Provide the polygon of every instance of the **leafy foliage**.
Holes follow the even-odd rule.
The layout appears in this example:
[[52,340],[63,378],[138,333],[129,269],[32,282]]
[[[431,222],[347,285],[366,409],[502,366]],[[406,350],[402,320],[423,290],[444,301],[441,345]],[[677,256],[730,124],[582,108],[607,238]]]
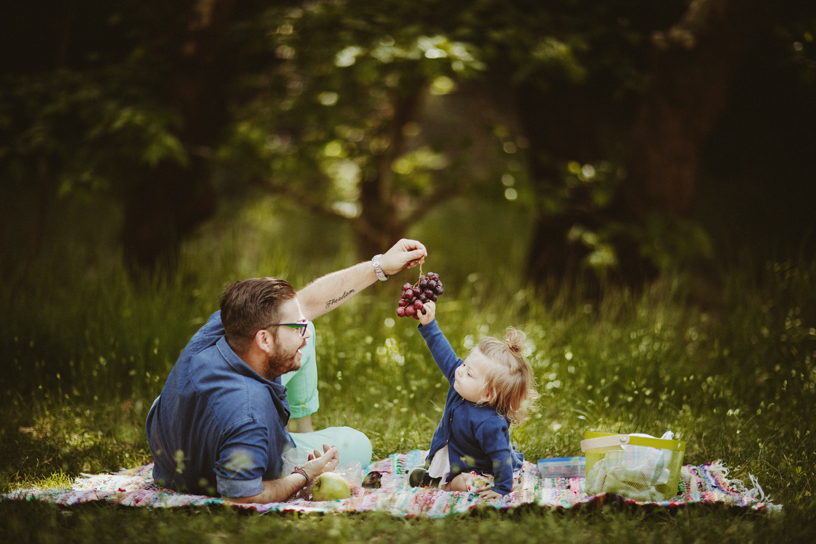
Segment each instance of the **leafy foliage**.
[[154,165],[163,160],[171,160],[183,165],[187,163],[187,155],[173,131],[180,125],[177,114],[144,92],[134,81],[132,66],[83,73],[66,70],[31,76],[8,76],[0,90],[0,140],[5,143],[0,149],[0,165],[18,185],[23,185],[40,174],[44,164],[53,175],[46,176],[58,195],[63,196],[78,192],[88,195],[100,190],[118,191],[121,180],[131,178],[128,166],[136,164]]
[[237,111],[237,123],[219,157],[228,164],[237,165],[268,190],[283,194],[317,212],[351,221],[355,228],[375,246],[401,235],[434,205],[459,193],[475,179],[487,178],[497,166],[485,166],[467,156],[475,150],[467,137],[454,137],[449,130],[436,131],[424,111],[485,68],[472,45],[454,41],[426,26],[408,24],[395,13],[367,3],[324,2],[302,8],[269,10],[259,24],[269,37],[263,46],[278,58],[278,62],[253,77],[244,79],[244,93],[252,98]]

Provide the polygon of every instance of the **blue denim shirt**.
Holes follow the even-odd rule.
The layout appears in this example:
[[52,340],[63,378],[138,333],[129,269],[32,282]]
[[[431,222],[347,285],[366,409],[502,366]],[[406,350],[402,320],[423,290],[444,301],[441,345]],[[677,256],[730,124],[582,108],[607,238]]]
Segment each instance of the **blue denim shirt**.
[[170,488],[189,493],[238,497],[254,496],[262,492],[264,481],[281,477],[283,450],[295,446],[285,427],[290,416],[285,387],[280,384],[280,378],[270,381],[260,376],[238,357],[227,343],[219,312],[215,312],[188,343],[169,375],[163,390],[148,414],[146,426],[147,435],[154,462],[153,476],[156,481]]
[[510,419],[497,413],[492,406],[478,405],[464,399],[454,390],[455,370],[462,364],[435,320],[424,326],[420,325],[419,330],[426,342],[435,361],[451,385],[447,397],[443,416],[434,434],[427,459],[432,459],[434,454],[447,444],[451,471],[446,481],[451,481],[458,473],[474,471],[494,474],[494,490],[504,496],[512,490],[513,471],[522,468],[523,455],[511,445],[509,433]]

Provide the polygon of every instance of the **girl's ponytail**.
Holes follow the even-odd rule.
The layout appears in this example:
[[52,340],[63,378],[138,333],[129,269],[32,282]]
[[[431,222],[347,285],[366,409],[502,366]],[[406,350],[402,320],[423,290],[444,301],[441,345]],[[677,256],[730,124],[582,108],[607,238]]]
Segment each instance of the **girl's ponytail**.
[[522,331],[511,327],[506,330],[504,342],[494,338],[486,338],[476,348],[494,363],[486,372],[486,383],[483,402],[494,407],[499,414],[506,415],[512,423],[519,423],[525,419],[539,395],[536,391],[531,367],[524,356],[526,345],[526,334]]

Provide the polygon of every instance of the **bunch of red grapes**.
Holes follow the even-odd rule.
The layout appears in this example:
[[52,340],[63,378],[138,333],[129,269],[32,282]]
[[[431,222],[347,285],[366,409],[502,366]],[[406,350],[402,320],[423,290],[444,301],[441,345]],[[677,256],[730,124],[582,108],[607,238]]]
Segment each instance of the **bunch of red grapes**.
[[431,301],[436,302],[439,296],[444,293],[443,285],[437,273],[430,272],[426,275],[420,275],[417,283],[413,285],[409,283],[405,283],[402,288],[402,294],[398,304],[397,315],[400,317],[412,316],[418,320],[420,312],[425,313],[423,307],[425,303]]

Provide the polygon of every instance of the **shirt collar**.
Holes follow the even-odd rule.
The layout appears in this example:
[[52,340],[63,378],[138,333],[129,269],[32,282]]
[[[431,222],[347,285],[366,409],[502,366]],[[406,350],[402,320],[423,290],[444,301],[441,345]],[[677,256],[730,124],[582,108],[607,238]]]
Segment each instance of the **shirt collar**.
[[281,384],[280,376],[273,380],[269,380],[261,376],[241,359],[232,349],[228,343],[224,335],[218,340],[216,345],[218,350],[227,362],[236,372],[256,380],[264,384],[269,385],[278,397],[283,401],[286,397],[286,387]]

